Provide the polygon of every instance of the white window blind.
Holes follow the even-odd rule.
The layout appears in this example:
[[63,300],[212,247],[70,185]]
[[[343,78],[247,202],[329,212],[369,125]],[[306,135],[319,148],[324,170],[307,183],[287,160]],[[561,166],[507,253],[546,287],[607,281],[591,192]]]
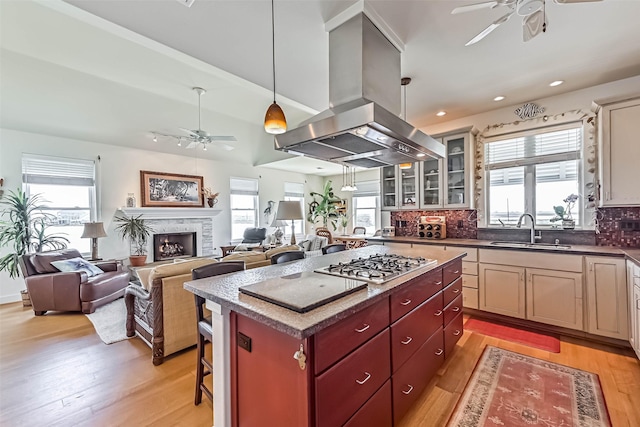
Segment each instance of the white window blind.
[[284,185],[284,192],[285,197],[305,198],[304,197],[304,184],[299,183],[295,183],[285,182]]
[[376,181],[365,181],[357,183],[357,190],[354,191],[353,196],[355,197],[380,196],[380,183],[377,179]]
[[485,146],[485,165],[488,170],[500,168],[567,160],[577,160],[580,156],[580,149],[582,138],[582,128],[580,124],[571,124],[550,129],[542,133],[535,134],[534,131],[517,134],[511,134],[505,138],[488,140]]
[[95,186],[95,166],[94,161],[53,157],[47,157],[28,154],[23,154],[22,165],[23,182],[29,184],[69,185],[80,186]]
[[230,178],[230,191],[232,194],[258,196],[258,180],[254,179],[244,178]]

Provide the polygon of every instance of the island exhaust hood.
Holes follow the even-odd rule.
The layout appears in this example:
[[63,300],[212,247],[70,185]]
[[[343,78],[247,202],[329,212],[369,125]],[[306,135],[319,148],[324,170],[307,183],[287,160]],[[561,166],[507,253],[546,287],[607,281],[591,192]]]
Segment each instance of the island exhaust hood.
[[370,168],[424,160],[428,157],[435,158],[445,158],[445,148],[442,144],[400,118],[401,102],[401,87],[400,52],[362,12],[329,32],[329,70],[330,108],[308,120],[298,127],[275,137],[274,149],[358,167]]

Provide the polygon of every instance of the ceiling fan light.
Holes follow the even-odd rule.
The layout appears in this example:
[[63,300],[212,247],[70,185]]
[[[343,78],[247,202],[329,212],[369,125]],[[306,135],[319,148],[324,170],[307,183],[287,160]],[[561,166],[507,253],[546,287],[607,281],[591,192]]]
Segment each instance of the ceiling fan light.
[[266,113],[264,123],[264,128],[267,133],[272,134],[281,134],[287,131],[287,126],[286,119],[284,113],[279,105],[274,101],[269,107]]

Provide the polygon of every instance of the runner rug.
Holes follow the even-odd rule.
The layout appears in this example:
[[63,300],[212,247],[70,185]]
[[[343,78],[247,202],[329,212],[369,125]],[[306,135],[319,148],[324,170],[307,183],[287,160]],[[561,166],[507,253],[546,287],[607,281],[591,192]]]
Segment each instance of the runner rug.
[[464,325],[465,329],[473,332],[477,332],[486,335],[544,350],[555,353],[560,353],[560,341],[558,337],[529,331],[488,322],[472,318],[468,320]]
[[598,427],[611,425],[597,374],[595,374],[512,352],[487,345],[448,424],[451,427],[509,426],[516,427],[523,426],[566,427],[571,426]]

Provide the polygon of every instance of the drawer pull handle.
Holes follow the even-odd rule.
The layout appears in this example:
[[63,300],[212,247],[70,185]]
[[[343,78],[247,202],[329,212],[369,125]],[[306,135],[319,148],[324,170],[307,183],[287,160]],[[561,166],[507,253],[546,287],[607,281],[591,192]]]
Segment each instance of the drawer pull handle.
[[442,281],[438,281],[440,282],[435,282],[435,285],[439,285],[438,286],[442,285]]
[[361,333],[369,329],[370,327],[370,325],[369,324],[365,324],[365,326],[363,328],[359,329],[355,329],[356,332]]
[[410,299],[406,299],[406,300],[400,303],[401,305],[405,306],[409,305],[412,301]]
[[452,273],[454,274],[458,274],[461,272],[458,270],[456,270]]
[[440,316],[444,313],[440,310],[439,310],[433,314],[436,316]]
[[458,288],[456,288],[451,291],[455,294],[456,294],[460,292],[462,290]]
[[460,311],[460,307],[456,307],[458,306],[452,308],[453,313],[454,312],[458,312]]
[[408,384],[409,388],[407,391],[402,390],[402,393],[406,395],[409,395],[411,393],[414,388],[412,385]]
[[454,336],[458,336],[462,333],[461,332],[460,330],[456,330],[453,334]]
[[355,380],[359,385],[363,385],[365,383],[371,378],[371,374],[367,372],[365,372],[366,376],[364,380],[360,381],[359,380]]
[[442,349],[438,349],[438,351],[436,351],[435,355],[438,356],[442,355],[444,351]]
[[401,344],[406,345],[407,345],[412,341],[412,337],[407,337],[405,341],[401,341]]

